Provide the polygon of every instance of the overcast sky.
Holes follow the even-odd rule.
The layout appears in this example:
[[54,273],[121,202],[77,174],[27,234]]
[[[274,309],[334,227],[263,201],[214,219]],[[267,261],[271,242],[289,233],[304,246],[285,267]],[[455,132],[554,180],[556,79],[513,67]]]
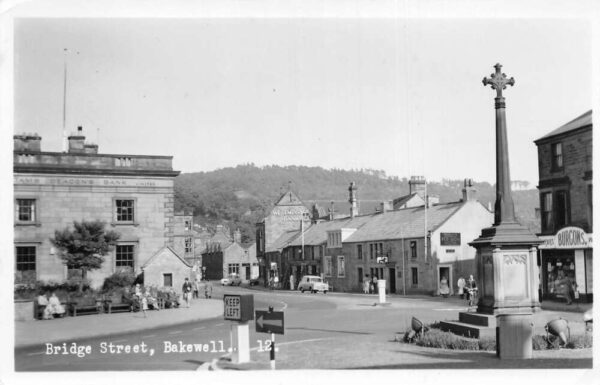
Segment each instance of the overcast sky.
[[15,20],[15,133],[36,132],[42,136],[42,150],[61,152],[64,48],[68,48],[67,105],[66,122],[69,132],[82,125],[88,141],[99,144],[99,152],[174,156],[174,168],[183,172],[207,171],[244,163],[382,169],[390,176],[424,175],[431,180],[471,177],[478,181],[495,182],[494,132],[495,128],[494,91],[480,81],[493,72],[496,61],[504,65],[503,71],[517,83],[505,91],[512,180],[538,181],[536,139],[592,108],[591,79],[591,25],[583,20],[553,19],[410,19],[336,18],[100,19],[45,18]]

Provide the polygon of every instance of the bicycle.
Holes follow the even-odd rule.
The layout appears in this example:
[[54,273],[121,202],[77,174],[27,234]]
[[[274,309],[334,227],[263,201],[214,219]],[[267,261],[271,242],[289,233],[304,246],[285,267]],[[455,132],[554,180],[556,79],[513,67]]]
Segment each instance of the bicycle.
[[476,288],[469,288],[468,290],[467,288],[468,296],[468,305],[469,309],[474,306],[477,306],[478,295],[478,289]]

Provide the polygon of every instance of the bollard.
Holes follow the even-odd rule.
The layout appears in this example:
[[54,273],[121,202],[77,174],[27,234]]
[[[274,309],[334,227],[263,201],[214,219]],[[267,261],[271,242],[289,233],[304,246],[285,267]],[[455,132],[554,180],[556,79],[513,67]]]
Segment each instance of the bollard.
[[510,314],[499,314],[496,316],[497,320],[496,341],[497,356],[501,359],[532,359],[532,342],[533,332],[532,313],[518,313]]
[[384,303],[386,302],[386,280],[381,280],[381,279],[377,281],[377,282],[379,297],[379,303],[383,304]]

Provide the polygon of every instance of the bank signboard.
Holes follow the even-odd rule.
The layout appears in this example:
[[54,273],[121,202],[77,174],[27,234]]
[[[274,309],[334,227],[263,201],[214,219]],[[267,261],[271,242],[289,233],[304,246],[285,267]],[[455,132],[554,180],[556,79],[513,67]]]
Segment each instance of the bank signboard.
[[588,234],[581,228],[570,226],[562,229],[552,236],[540,236],[539,238],[545,242],[539,245],[539,249],[573,249],[592,248],[592,234]]

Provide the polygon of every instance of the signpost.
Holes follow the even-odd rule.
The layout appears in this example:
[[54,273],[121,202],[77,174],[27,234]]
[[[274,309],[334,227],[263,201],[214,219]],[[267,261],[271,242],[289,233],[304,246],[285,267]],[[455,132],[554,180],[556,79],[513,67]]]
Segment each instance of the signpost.
[[249,332],[249,326],[248,321],[254,319],[254,302],[252,294],[224,294],[223,298],[224,304],[224,319],[239,322],[236,329],[235,346],[233,343],[234,339],[233,332],[233,324],[231,327],[231,341],[236,353],[232,355],[237,357],[237,363],[244,363],[250,361]]
[[268,311],[258,310],[255,312],[256,326],[256,332],[263,333],[271,333],[270,358],[271,369],[275,370],[275,334],[284,334],[284,313],[280,311],[274,312],[271,306]]

